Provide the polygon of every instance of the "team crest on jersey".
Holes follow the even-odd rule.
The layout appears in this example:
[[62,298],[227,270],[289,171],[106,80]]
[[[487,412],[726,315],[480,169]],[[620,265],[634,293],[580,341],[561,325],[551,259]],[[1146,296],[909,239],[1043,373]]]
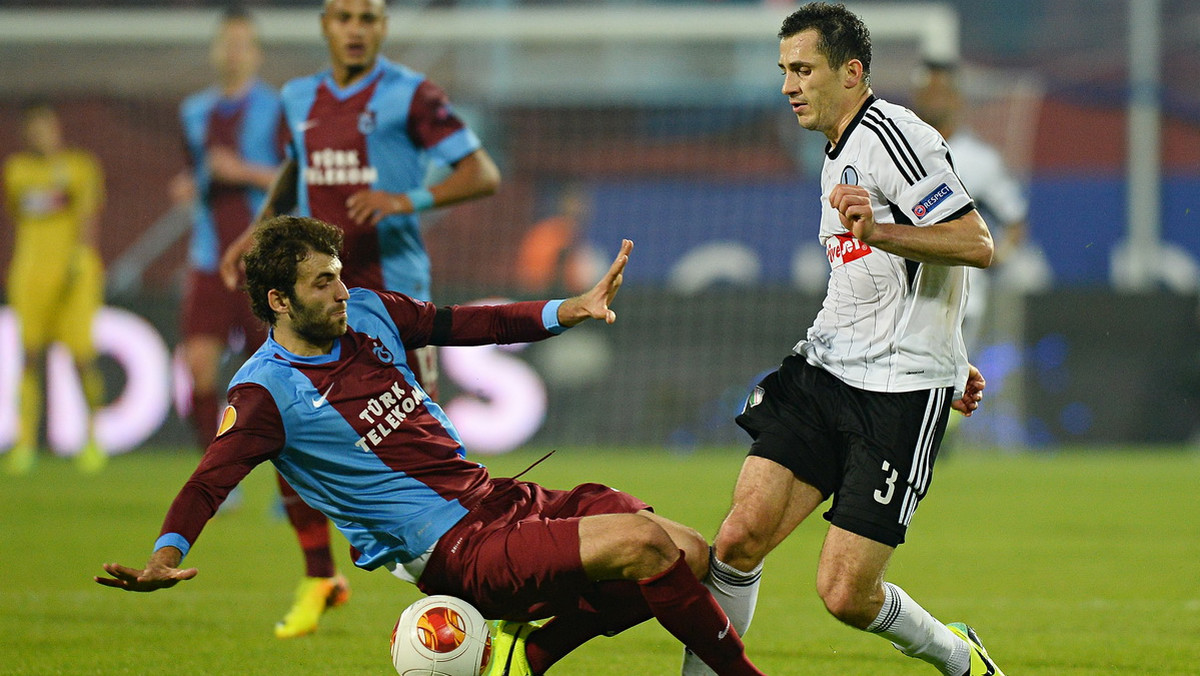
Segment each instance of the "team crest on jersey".
[[872,250],[870,246],[849,234],[838,234],[831,237],[826,241],[827,253],[831,268],[836,268],[870,254]]
[[231,429],[234,425],[236,423],[237,415],[236,409],[231,405],[227,405],[223,412],[216,435],[218,437]]
[[394,363],[394,355],[381,343],[377,341],[372,349],[372,350],[376,358],[381,362],[389,364]]
[[841,184],[854,185],[859,185],[859,177],[855,168],[851,165],[847,165],[842,171],[840,181]]
[[358,119],[357,127],[360,133],[364,135],[368,135],[374,131],[376,127],[376,119],[375,112],[369,109],[362,112]]
[[917,218],[924,218],[940,201],[955,193],[947,184],[943,183],[919,201],[911,210]]

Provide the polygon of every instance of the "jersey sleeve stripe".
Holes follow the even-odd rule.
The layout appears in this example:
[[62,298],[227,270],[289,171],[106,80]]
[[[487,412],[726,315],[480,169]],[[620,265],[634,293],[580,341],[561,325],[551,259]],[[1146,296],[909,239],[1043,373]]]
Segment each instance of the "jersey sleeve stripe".
[[900,130],[893,118],[883,117],[880,113],[882,122],[886,124],[894,133],[917,167],[920,177],[925,177],[928,173],[921,163],[918,155],[909,143],[906,136]]
[[437,309],[434,316],[431,336],[429,342],[432,345],[443,345],[447,344],[451,337],[453,328],[453,312],[451,308],[443,307]]
[[944,223],[958,219],[963,217],[976,208],[974,201],[972,200],[962,207],[947,217],[937,222],[940,223]]
[[889,142],[888,134],[883,130],[872,123],[864,119],[862,123],[865,128],[871,130],[880,140],[883,147],[905,180],[910,185],[916,184],[916,179],[910,172],[916,171],[907,160],[907,158],[903,159],[897,155],[896,149]]
[[885,117],[879,110],[871,109],[863,119],[863,124],[876,133],[884,144],[893,159],[900,157],[911,174],[913,178],[909,181],[910,185],[926,177],[927,173],[913,149],[903,134],[891,119]]

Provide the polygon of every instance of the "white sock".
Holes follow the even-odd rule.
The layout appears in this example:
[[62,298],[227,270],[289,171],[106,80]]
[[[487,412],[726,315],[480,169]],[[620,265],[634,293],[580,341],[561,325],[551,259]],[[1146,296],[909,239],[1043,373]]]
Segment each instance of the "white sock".
[[946,676],[961,676],[970,669],[970,646],[937,620],[896,585],[884,582],[885,599],[879,615],[865,631],[878,634],[892,642],[895,647],[908,656],[923,660],[935,666]]
[[[762,567],[761,563],[749,572],[741,571],[718,560],[710,548],[710,571],[703,581],[728,617],[733,627],[740,636],[744,636],[750,625],[755,610],[760,583]],[[685,648],[681,676],[715,676],[715,672],[706,665],[693,653]]]

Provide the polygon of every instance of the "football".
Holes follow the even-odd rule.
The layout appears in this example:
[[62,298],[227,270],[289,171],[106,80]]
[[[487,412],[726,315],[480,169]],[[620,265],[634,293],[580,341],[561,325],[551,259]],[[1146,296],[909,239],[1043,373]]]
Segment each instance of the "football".
[[491,655],[491,638],[488,624],[476,608],[461,599],[443,595],[434,595],[422,599],[409,606],[402,612],[393,629],[391,640],[391,655],[393,664],[400,676],[479,676],[487,669]]

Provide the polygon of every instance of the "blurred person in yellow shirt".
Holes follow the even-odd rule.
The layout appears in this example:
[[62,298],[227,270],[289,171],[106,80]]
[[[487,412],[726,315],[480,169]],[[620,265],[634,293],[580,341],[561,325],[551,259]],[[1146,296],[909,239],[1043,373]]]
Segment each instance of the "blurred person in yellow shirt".
[[[87,151],[65,147],[59,116],[50,105],[39,103],[27,106],[22,119],[26,148],[7,157],[3,169],[5,204],[15,228],[15,245],[8,277],[8,300],[18,319],[24,355],[21,383],[18,435],[5,463],[10,474],[27,474],[33,466],[41,420],[46,352],[51,343],[60,342],[68,348],[78,368],[89,410],[94,411],[103,398],[103,381],[96,367],[96,351],[91,336],[92,321],[103,301],[103,269],[97,250],[98,215],[104,201],[104,177],[97,159]],[[101,470],[107,458],[91,431],[86,446],[76,455],[80,470],[91,473]]]

